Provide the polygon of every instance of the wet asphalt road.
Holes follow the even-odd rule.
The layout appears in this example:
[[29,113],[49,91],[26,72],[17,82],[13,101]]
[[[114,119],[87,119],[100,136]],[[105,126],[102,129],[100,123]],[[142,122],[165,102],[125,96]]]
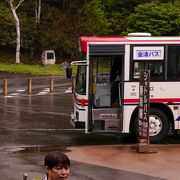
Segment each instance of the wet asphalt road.
[[[70,123],[70,113],[72,110],[72,94],[70,90],[71,88],[71,80],[61,76],[54,76],[54,93],[49,93],[50,77],[32,77],[32,94],[28,96],[27,89],[27,80],[28,76],[24,75],[23,76],[8,74],[3,74],[1,79],[8,79],[8,95],[4,98],[2,88],[0,90],[0,136],[0,148],[2,153],[6,147],[33,146],[63,146],[74,145],[97,144],[105,144],[103,143],[111,144],[118,143],[123,140],[119,134],[115,135],[111,134],[106,135],[96,134],[85,134],[83,130],[75,130]],[[0,86],[2,87],[2,81],[0,81]],[[106,143],[104,140],[104,135],[106,139]]]
[[[1,102],[0,111],[0,171],[1,175],[0,180],[6,179],[7,180],[13,180],[22,179],[22,174],[26,171],[29,175],[29,179],[36,177],[42,177],[44,173],[43,170],[43,157],[47,151],[56,150],[66,151],[65,150],[67,146],[91,144],[111,144],[124,143],[124,137],[117,134],[113,135],[113,134],[106,135],[94,134],[87,135],[81,130],[75,130],[70,123],[69,118],[70,113],[72,110],[72,95],[70,92],[71,80],[67,79],[64,77],[55,77],[54,93],[49,93],[49,77],[33,77],[32,80],[33,86],[31,95],[27,95],[27,80],[28,76],[10,75],[4,74],[0,75],[1,79],[8,79],[8,97],[3,97],[2,92],[2,88],[0,90],[0,104]],[[73,161],[72,166],[70,179],[74,180],[79,179],[83,180],[90,179],[105,180],[112,179],[156,179],[156,178],[144,176],[139,174],[116,170],[108,168],[85,164]],[[0,86],[2,87],[2,81],[0,81]]]
[[71,81],[66,80],[62,77],[55,77],[54,94],[49,93],[49,77],[43,77],[33,78],[32,83],[33,81],[32,95],[28,95],[26,89],[27,91],[27,79],[28,78],[24,77],[20,79],[18,78],[8,79],[8,96],[6,97],[0,96],[0,104],[1,102],[0,111],[0,135],[1,133],[0,140],[1,148],[8,146],[20,146],[24,145],[28,146],[35,145],[33,146],[44,145],[54,145],[63,144],[70,141],[66,134],[68,130],[73,128],[69,122],[69,115],[72,108],[72,98],[71,93],[66,94],[66,90],[70,89]]

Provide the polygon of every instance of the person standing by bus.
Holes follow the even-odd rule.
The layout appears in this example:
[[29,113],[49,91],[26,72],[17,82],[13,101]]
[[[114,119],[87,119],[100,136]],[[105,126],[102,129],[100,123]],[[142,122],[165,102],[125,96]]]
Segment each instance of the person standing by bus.
[[70,170],[70,161],[68,157],[64,153],[58,152],[50,152],[45,156],[44,163],[46,173],[46,177],[43,178],[43,180],[67,180]]

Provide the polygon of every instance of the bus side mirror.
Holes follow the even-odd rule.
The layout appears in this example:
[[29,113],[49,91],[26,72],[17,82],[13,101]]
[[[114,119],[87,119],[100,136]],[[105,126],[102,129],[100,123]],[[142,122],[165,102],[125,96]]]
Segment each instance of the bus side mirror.
[[66,77],[70,79],[72,76],[72,67],[70,66],[66,68]]

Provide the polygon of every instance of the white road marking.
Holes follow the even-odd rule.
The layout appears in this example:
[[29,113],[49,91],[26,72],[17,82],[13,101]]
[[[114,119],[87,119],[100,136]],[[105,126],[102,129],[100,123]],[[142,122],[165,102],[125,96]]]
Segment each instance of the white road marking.
[[16,96],[20,94],[21,93],[13,93],[9,94],[9,96]]
[[45,88],[43,91],[49,92],[50,90],[50,88]]
[[44,92],[42,91],[40,92],[34,95],[44,95],[48,93],[49,92]]
[[25,92],[27,90],[23,89],[20,89],[15,91],[19,92]]
[[64,92],[67,93],[72,93],[72,88],[70,87]]
[[38,93],[34,94],[37,95],[44,95],[50,92],[50,88],[46,88],[44,89]]
[[[22,95],[20,94],[26,91],[25,89],[19,89],[15,91],[19,92],[17,93],[11,93],[8,95],[3,97],[11,98],[9,97],[14,97],[20,95]],[[50,92],[50,88],[44,88],[43,90],[33,95],[45,95]],[[72,87],[70,87],[63,92],[65,93],[72,93]]]

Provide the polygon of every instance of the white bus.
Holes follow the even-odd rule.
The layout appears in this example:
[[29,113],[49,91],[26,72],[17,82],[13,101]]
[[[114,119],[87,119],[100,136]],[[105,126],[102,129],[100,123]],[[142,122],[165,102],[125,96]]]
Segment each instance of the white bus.
[[124,37],[86,37],[84,36],[79,38],[79,46],[82,56],[82,60],[73,62],[71,63],[78,66],[75,89],[73,95],[73,111],[71,115],[71,121],[75,128],[85,128],[85,132],[109,132],[134,133],[138,136],[138,115],[139,93],[139,74],[140,70],[150,70],[151,74],[150,79],[150,106],[149,129],[150,142],[157,142],[163,140],[170,130],[172,131],[180,129],[180,37],[154,37],[147,33],[134,33]]

